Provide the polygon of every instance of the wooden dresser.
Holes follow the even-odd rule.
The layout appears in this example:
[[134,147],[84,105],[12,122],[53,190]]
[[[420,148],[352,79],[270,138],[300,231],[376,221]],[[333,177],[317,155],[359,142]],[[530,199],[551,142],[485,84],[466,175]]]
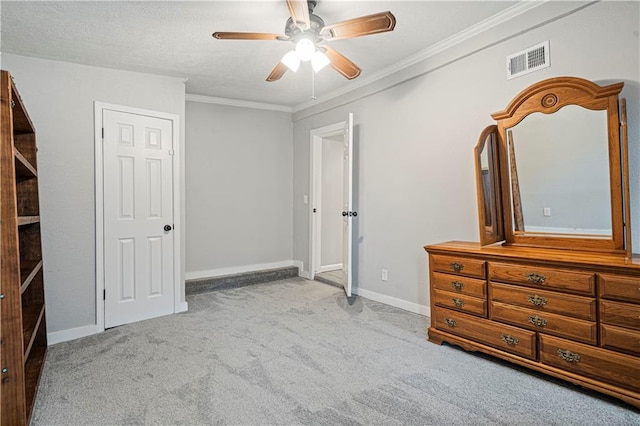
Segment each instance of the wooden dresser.
[[625,100],[618,98],[625,84],[621,82],[602,86],[578,77],[554,77],[532,84],[514,97],[504,110],[491,114],[497,122],[484,129],[474,150],[480,243],[452,242],[424,246],[429,255],[431,320],[427,339],[438,344],[447,342],[471,351],[479,351],[621,399],[640,408],[640,255],[633,255],[630,222],[628,137]]
[[510,247],[498,244],[486,246],[469,242],[449,242],[424,247],[429,254],[432,322],[428,332],[429,341],[439,344],[447,342],[471,351],[480,351],[618,398],[640,408],[640,256],[629,259],[616,255],[541,248]]

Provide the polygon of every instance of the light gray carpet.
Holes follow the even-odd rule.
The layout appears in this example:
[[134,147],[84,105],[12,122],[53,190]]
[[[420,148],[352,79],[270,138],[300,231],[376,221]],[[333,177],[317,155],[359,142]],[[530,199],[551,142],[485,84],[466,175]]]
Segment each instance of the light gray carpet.
[[189,312],[119,327],[94,336],[53,346],[49,351],[32,421],[33,425],[226,424],[421,425],[463,424],[544,425],[550,424],[601,425],[640,424],[640,414],[622,403],[492,360],[447,345],[439,346],[425,341],[426,318],[358,297],[349,304],[340,288],[298,278],[189,296]]

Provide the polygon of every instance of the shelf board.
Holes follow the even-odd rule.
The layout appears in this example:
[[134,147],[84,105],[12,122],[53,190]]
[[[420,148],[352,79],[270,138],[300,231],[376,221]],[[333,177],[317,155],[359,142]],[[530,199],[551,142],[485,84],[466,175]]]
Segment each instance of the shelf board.
[[[34,341],[37,335],[37,332],[44,318],[45,307],[44,303],[36,305],[32,305],[23,311],[24,347],[24,359],[26,363],[32,350]],[[25,325],[28,328],[24,329]]]
[[37,223],[41,222],[40,221],[40,216],[18,216],[18,226],[22,226]]
[[25,395],[27,424],[29,424],[36,395],[44,362],[46,357],[46,346],[35,346],[32,350],[28,359],[25,364]]
[[14,133],[22,134],[23,133],[35,133],[35,129],[25,107],[12,79],[11,80],[11,98],[14,103],[12,110],[13,120],[13,125]]
[[32,178],[37,177],[37,171],[31,164],[18,150],[14,148],[15,166],[16,175],[20,177],[27,178]]
[[34,339],[36,338],[38,328],[44,316],[44,303],[39,304],[32,304],[23,309],[22,316],[24,351],[24,360],[26,361],[32,348]]
[[[21,295],[27,289],[33,280],[33,279],[42,267],[43,265],[43,260],[38,260],[40,261],[21,262],[20,266],[21,286]],[[21,278],[24,277],[24,279]]]

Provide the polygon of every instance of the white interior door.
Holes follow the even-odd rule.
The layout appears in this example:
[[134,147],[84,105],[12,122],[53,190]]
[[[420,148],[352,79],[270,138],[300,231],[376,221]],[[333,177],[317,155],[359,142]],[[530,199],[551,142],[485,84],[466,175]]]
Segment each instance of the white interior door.
[[343,169],[343,229],[342,272],[343,278],[342,282],[347,296],[350,298],[352,291],[352,222],[357,213],[353,211],[353,114],[350,113],[348,119],[345,123],[344,144]]
[[174,312],[174,281],[173,184],[173,132],[171,120],[143,115],[104,109],[103,118],[104,252],[104,314],[105,328],[168,314]]

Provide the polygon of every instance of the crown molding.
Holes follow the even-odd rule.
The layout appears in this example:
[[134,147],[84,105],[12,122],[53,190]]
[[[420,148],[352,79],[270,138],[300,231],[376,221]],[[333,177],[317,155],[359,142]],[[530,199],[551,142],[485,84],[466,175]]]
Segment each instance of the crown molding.
[[186,101],[214,104],[237,107],[257,109],[274,111],[292,113],[292,108],[288,106],[282,105],[263,103],[226,98],[214,97],[192,94],[187,93],[185,97]]
[[343,88],[335,90],[315,100],[304,102],[293,107],[292,111],[296,113],[347,94],[412,66],[451,48],[486,31],[540,6],[552,0],[528,0],[519,2],[513,6],[506,9],[499,13],[488,18],[430,46],[427,48],[393,65],[354,82]]

